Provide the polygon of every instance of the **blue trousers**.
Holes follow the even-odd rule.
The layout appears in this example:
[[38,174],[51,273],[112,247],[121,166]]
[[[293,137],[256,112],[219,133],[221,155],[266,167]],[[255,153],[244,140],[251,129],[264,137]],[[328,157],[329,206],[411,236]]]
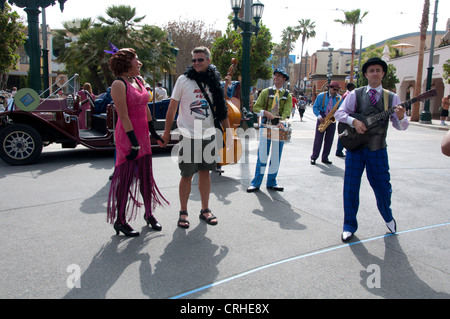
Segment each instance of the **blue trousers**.
[[320,120],[317,120],[316,127],[315,136],[313,146],[313,151],[311,157],[312,160],[316,160],[319,156],[323,143],[324,145],[322,155],[322,160],[327,160],[330,153],[335,134],[336,130],[336,124],[332,122],[322,134],[318,129],[320,124]]
[[[269,153],[270,153],[270,158],[269,167],[266,185],[268,187],[272,187],[277,186],[276,178],[278,173],[279,169],[284,142],[278,141],[273,141],[269,140],[263,136],[263,129],[260,129],[259,136],[258,156],[257,163],[255,171],[255,176],[251,183],[252,186],[256,187],[260,187],[263,179],[266,168],[269,158]],[[269,151],[272,147],[272,152]]]
[[336,150],[336,154],[343,154],[344,147],[341,142],[339,138],[338,141]]
[[387,150],[386,148],[376,151],[370,151],[367,147],[362,150],[352,151],[347,151],[345,164],[344,191],[344,223],[343,230],[355,233],[358,227],[356,215],[357,215],[359,204],[359,196],[362,174],[365,168],[368,180],[375,194],[377,205],[379,211],[386,223],[392,221],[393,217],[391,207],[391,202],[392,188],[390,182],[390,177]]

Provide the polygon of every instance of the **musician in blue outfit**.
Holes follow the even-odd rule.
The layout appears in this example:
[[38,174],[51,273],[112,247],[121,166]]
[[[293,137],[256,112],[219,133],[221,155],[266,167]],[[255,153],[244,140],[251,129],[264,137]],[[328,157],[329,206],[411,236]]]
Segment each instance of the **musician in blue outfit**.
[[335,81],[331,81],[328,86],[328,92],[324,92],[318,95],[313,106],[313,112],[317,119],[315,135],[312,154],[310,158],[311,159],[310,163],[315,166],[316,160],[319,156],[323,144],[323,148],[321,160],[325,164],[332,164],[328,157],[330,153],[336,130],[336,124],[331,122],[324,132],[319,132],[319,127],[324,121],[328,115],[336,105],[342,104],[342,98],[338,93],[340,88],[339,83]]
[[221,81],[221,84],[225,89],[226,87],[226,91],[224,91],[225,95],[228,99],[230,99],[234,97],[238,97],[238,96],[240,93],[240,82],[238,81],[232,81],[230,75],[227,75],[224,81]]
[[[287,125],[283,120],[287,120],[291,114],[292,106],[292,96],[287,89],[283,88],[284,83],[289,80],[289,75],[283,70],[279,69],[275,69],[273,75],[273,86],[265,89],[262,91],[253,107],[253,112],[257,113],[258,116],[262,117],[261,124],[267,124],[269,119],[273,125],[277,125],[279,129],[285,129]],[[255,175],[247,192],[251,193],[259,190],[263,179],[267,164],[269,164],[266,186],[267,189],[277,191],[284,191],[283,187],[279,186],[276,180],[280,164],[284,143],[282,140],[271,140],[266,138],[263,133],[263,129],[259,129],[260,133],[258,151],[258,157],[255,171]]]
[[[397,226],[391,210],[391,202],[392,188],[390,182],[390,178],[386,139],[389,120],[397,130],[407,130],[409,123],[400,100],[397,95],[382,88],[382,81],[387,73],[388,67],[385,61],[378,58],[370,58],[363,66],[362,70],[364,75],[368,80],[368,85],[357,89],[351,92],[335,114],[336,120],[356,130],[355,137],[364,137],[364,142],[355,149],[351,150],[346,146],[347,150],[345,164],[345,171],[343,196],[344,208],[344,216],[343,231],[340,238],[344,243],[349,241],[358,228],[356,215],[358,211],[361,180],[364,168],[370,184],[375,194],[378,209],[391,233],[397,232]],[[364,116],[370,113],[378,113],[387,112],[395,110],[389,117],[378,120],[375,126],[371,125],[365,125]]]

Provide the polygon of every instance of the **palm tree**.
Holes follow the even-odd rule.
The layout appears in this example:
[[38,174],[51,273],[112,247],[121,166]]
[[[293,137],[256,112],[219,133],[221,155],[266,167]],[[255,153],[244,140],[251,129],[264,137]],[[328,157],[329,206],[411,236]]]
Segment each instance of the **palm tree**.
[[103,78],[106,82],[106,87],[110,86],[114,79],[108,63],[110,56],[104,52],[105,48],[109,49],[109,40],[114,38],[117,33],[117,27],[111,26],[107,26],[103,27],[93,27],[81,34],[79,40],[80,44],[83,44],[83,48],[85,52],[85,59],[82,65],[86,65],[90,69],[95,80],[99,81],[100,77],[97,71],[97,76],[95,76],[93,68],[97,69],[100,68]]
[[289,56],[290,52],[294,49],[294,44],[297,40],[299,36],[299,32],[293,27],[288,27],[282,31],[282,43],[284,44],[285,54],[285,68],[289,74],[288,70],[289,66]]
[[[305,41],[315,37],[316,36],[315,27],[315,22],[311,22],[311,20],[309,19],[300,19],[302,20],[298,20],[299,24],[297,27],[297,29],[302,39],[302,44],[300,61],[299,80],[299,89],[300,87],[300,81],[302,72],[302,61],[304,45]],[[305,69],[307,67],[306,63],[305,65]]]
[[108,15],[109,19],[99,16],[98,19],[102,23],[106,25],[113,25],[122,27],[122,31],[126,34],[130,31],[134,31],[138,24],[147,16],[136,17],[136,8],[132,8],[131,6],[124,5],[120,5],[116,6],[112,5],[106,9],[106,14]]
[[[430,0],[425,0],[424,5],[422,19],[420,26],[420,45],[418,63],[418,67],[415,88],[414,93],[417,97],[421,92],[422,82],[422,74],[424,59],[425,43],[426,41],[427,31],[429,23]],[[419,121],[420,115],[419,116],[420,103],[418,102],[413,104],[411,114],[411,121],[415,121],[415,122]]]
[[350,82],[353,82],[354,70],[354,63],[355,55],[356,47],[355,49],[356,29],[356,25],[362,23],[362,19],[368,14],[368,11],[364,12],[361,17],[361,10],[359,9],[354,9],[356,10],[348,11],[343,11],[345,15],[345,20],[336,19],[335,22],[339,22],[343,24],[344,25],[351,25],[353,30],[352,33],[351,54],[352,52],[351,61],[350,78]]
[[[57,61],[62,62],[66,64],[66,69],[71,73],[78,73],[83,82],[89,79],[93,84],[94,91],[102,92],[111,84],[114,79],[108,65],[108,58],[103,50],[109,48],[109,41],[119,32],[117,27],[113,26],[103,26],[97,25],[89,18],[84,19],[76,19],[62,23],[65,29],[57,31],[55,37],[57,48],[61,53],[58,57]],[[77,40],[73,41],[67,37],[67,33],[75,36]]]
[[282,43],[280,44],[276,44],[273,46],[272,53],[272,58],[274,66],[281,68],[282,67],[283,57],[284,59],[285,48],[283,44]]
[[[89,18],[84,19],[75,19],[63,22],[64,30],[56,30],[54,40],[54,48],[58,53],[57,61],[64,63],[66,67],[66,71],[70,74],[78,73],[83,81],[88,81],[93,83],[94,91],[100,92],[104,91],[104,86],[98,72],[99,63],[97,59],[95,59],[97,53],[95,47],[98,43],[95,41],[90,41],[91,37],[88,35],[93,25],[93,21]],[[74,42],[71,37],[68,37],[68,34],[77,38]]]
[[[136,17],[136,9],[123,5],[109,7],[106,11],[108,18],[98,17],[99,23],[95,23],[89,19],[75,20],[63,23],[65,30],[58,31],[56,35],[57,48],[61,53],[57,60],[66,64],[66,68],[71,72],[81,74],[81,79],[85,78],[90,80],[99,92],[103,92],[115,80],[108,64],[110,55],[103,51],[109,49],[109,42],[113,43],[117,48],[134,47],[144,65],[142,71],[154,71],[157,66],[168,71],[173,65],[173,55],[171,50],[173,47],[167,43],[167,34],[158,27],[152,27],[147,25],[141,26],[137,25],[145,17]],[[68,35],[77,37],[77,41],[72,41]]]
[[157,68],[164,72],[170,72],[174,69],[176,58],[173,53],[174,46],[167,40],[167,32],[156,26],[144,25],[140,33],[141,38],[136,48],[139,58],[143,64],[142,69],[143,72],[153,72],[153,80],[156,81],[156,70]]

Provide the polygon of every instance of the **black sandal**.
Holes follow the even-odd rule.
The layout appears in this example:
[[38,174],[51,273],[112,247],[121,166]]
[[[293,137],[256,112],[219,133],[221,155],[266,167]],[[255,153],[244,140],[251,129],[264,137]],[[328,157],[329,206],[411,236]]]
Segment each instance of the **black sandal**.
[[[217,217],[212,214],[211,215],[209,218],[207,218],[202,214],[206,213],[210,213],[211,211],[208,207],[207,209],[201,210],[200,213],[199,217],[200,219],[205,221],[207,224],[212,225],[216,225],[218,224]],[[215,219],[216,219],[216,222],[213,222],[211,221]]]
[[188,212],[186,211],[180,211],[179,213],[180,217],[178,221],[178,227],[186,229],[190,227],[190,223],[189,220],[180,218],[183,215],[188,216]]

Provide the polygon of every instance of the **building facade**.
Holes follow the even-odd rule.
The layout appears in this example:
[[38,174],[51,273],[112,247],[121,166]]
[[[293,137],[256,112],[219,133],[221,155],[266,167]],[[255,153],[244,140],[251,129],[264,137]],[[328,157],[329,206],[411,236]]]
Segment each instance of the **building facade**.
[[[30,60],[24,46],[21,46],[18,51],[20,58],[19,62],[16,66],[16,70],[11,70],[9,73],[8,83],[7,84],[8,88],[16,87],[19,89],[27,86],[24,80],[28,75],[30,67]],[[54,83],[57,76],[62,73],[64,66],[56,62],[56,56],[54,56],[53,43],[53,36],[50,28],[47,28],[47,47],[49,52],[48,56],[49,74],[49,80],[50,86]],[[41,74],[43,77],[43,67],[44,63],[42,53],[41,55]],[[42,32],[39,32],[41,49],[43,46]]]
[[311,92],[310,90],[312,102],[314,102],[317,96],[321,93],[327,91],[327,85],[329,81],[338,81],[341,89],[339,93],[342,94],[345,92],[346,83],[346,79],[348,76],[350,71],[351,53],[350,49],[340,49],[336,50],[329,48],[323,48],[323,49],[315,52],[311,57],[311,61],[309,77]]
[[[397,93],[402,101],[406,101],[418,95],[414,90],[415,89],[418,69],[419,52],[388,60],[388,64],[392,64],[396,67],[397,71],[396,75],[400,82],[396,86]],[[432,83],[431,88],[435,88],[437,92],[437,96],[430,101],[430,111],[433,118],[439,118],[439,110],[443,96],[447,96],[450,95],[450,85],[445,83],[443,76],[444,71],[442,66],[445,62],[450,60],[450,46],[446,46],[434,49],[432,61],[433,72],[432,73]],[[427,76],[428,72],[430,57],[430,50],[426,50],[424,54],[424,61],[422,69],[422,74],[421,93],[426,91]],[[420,112],[423,111],[424,104],[422,102]]]

